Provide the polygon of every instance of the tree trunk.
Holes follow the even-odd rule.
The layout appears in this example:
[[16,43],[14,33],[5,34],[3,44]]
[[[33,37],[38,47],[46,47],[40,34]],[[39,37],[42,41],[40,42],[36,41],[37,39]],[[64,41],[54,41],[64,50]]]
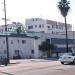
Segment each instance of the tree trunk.
[[47,54],[50,59],[51,55],[51,50],[49,50],[48,52],[47,50]]

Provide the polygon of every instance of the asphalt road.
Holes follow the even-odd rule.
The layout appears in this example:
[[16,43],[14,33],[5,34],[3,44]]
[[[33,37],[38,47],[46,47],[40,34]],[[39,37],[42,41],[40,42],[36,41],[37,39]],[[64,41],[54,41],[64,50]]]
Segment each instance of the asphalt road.
[[44,60],[38,59],[30,59],[32,60],[29,59],[27,60],[18,60],[12,61],[14,60],[10,61],[13,63],[11,64],[10,64],[7,66],[0,66],[0,75],[75,75],[75,65],[61,65],[59,61]]

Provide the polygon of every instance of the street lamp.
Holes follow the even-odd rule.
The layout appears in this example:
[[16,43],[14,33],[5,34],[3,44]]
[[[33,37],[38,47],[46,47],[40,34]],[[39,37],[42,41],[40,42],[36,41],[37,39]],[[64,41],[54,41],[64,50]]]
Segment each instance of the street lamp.
[[5,31],[6,39],[6,43],[7,55],[7,60],[9,64],[9,50],[8,41],[7,28],[7,24],[6,11],[6,4],[5,0],[4,1],[4,15],[5,27]]
[[58,7],[61,13],[64,18],[65,22],[65,26],[66,34],[66,50],[68,53],[68,37],[67,30],[67,26],[66,17],[70,8],[69,5],[70,4],[69,1],[65,0],[61,0],[58,5]]

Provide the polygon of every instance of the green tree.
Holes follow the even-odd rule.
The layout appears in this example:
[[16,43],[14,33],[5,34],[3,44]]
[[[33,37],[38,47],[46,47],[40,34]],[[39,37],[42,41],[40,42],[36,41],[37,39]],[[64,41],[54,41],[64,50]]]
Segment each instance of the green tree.
[[21,27],[18,27],[16,30],[17,34],[21,34],[21,31],[22,33]]
[[39,45],[39,50],[43,52],[46,52],[48,57],[52,56],[51,55],[52,50],[54,49],[54,45],[49,43],[50,42],[45,41],[40,44],[42,45]]

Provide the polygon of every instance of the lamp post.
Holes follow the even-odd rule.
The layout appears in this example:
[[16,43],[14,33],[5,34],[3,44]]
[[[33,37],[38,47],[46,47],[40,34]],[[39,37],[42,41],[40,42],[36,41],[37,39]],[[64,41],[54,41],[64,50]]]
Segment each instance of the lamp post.
[[58,7],[63,17],[64,17],[65,25],[66,37],[66,51],[68,52],[69,51],[68,48],[68,39],[67,28],[67,24],[66,17],[70,8],[69,5],[69,1],[65,0],[61,0],[58,5]]
[[5,0],[4,1],[4,15],[5,27],[5,32],[6,40],[6,44],[7,56],[7,61],[9,64],[9,50],[8,41],[7,28],[7,24],[6,11],[6,4]]

